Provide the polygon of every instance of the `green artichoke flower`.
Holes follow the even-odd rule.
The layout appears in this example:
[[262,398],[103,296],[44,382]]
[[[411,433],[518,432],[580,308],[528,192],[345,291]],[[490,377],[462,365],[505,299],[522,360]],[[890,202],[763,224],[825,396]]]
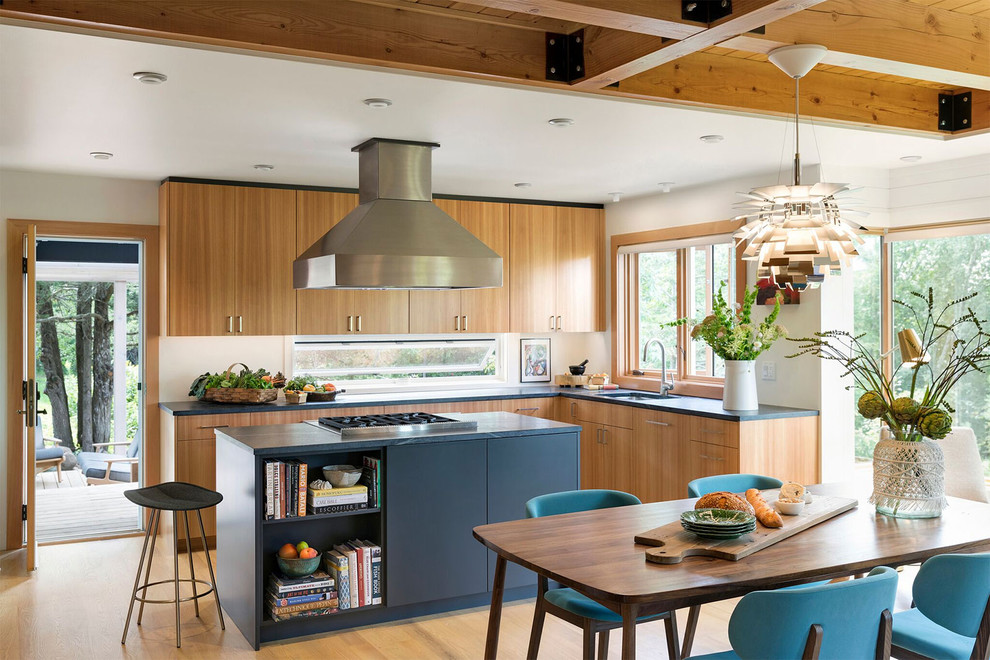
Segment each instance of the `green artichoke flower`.
[[858,399],[858,411],[865,419],[875,419],[881,417],[887,410],[887,405],[881,394],[876,391],[867,391]]
[[904,423],[913,423],[917,418],[920,412],[921,407],[918,402],[908,397],[901,397],[894,400],[891,406],[891,410],[895,419],[899,422]]
[[952,417],[947,412],[938,409],[935,409],[924,412],[919,419],[918,427],[921,433],[928,438],[937,439],[942,439],[951,431],[952,421]]

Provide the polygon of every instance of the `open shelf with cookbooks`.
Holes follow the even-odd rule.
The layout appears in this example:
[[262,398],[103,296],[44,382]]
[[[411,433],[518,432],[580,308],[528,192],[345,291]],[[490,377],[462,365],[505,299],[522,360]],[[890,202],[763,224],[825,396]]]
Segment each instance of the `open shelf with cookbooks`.
[[[285,458],[264,461],[264,475],[265,491],[262,515],[264,524],[284,523],[307,518],[324,518],[357,515],[369,513],[380,513],[382,496],[382,463],[380,451],[322,455],[301,459]],[[323,466],[352,466],[361,473],[358,482],[350,485],[334,485],[324,479]]]

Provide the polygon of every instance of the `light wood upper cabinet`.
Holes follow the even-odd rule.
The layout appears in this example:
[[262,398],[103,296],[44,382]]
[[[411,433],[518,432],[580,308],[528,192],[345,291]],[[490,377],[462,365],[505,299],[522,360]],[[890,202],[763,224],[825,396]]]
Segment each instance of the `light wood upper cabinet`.
[[[296,294],[296,318],[295,333],[302,335],[350,334],[400,334],[409,332],[409,291],[315,290],[298,290]],[[296,256],[301,254],[353,209],[358,207],[358,194],[297,190],[297,215],[295,239]]]
[[433,202],[503,258],[503,286],[499,288],[473,289],[458,291],[410,291],[409,332],[416,334],[433,334],[458,332],[481,333],[503,333],[509,331],[508,313],[509,289],[509,206],[503,203],[437,199]]
[[294,190],[251,187],[239,187],[234,190],[237,227],[235,233],[235,292],[236,332],[247,335],[289,335],[295,332],[295,292],[292,281],[292,262],[295,257],[295,240],[293,233],[296,217],[296,196]]
[[555,327],[556,305],[555,210],[552,206],[510,205],[510,248],[511,258],[509,272],[510,296],[510,331],[515,332],[535,332],[552,331]]
[[202,336],[235,334],[258,335],[290,335],[294,327],[295,305],[291,280],[291,262],[294,256],[295,192],[287,190],[173,182],[166,182],[162,187],[164,217],[160,218],[165,250],[167,333],[174,336]]
[[601,331],[605,329],[604,272],[605,237],[603,211],[598,209],[563,207],[554,207],[555,215],[556,303],[556,331],[583,332]]
[[510,205],[510,250],[512,256],[510,274],[510,329],[514,332],[568,331],[573,332],[602,331],[605,327],[604,292],[604,213],[599,209],[525,205]]
[[163,198],[163,216],[160,220],[163,247],[167,245],[167,253],[161,262],[165,269],[167,334],[174,336],[228,335],[234,307],[234,251],[231,246],[234,226],[234,187],[167,182],[161,186],[160,194]]

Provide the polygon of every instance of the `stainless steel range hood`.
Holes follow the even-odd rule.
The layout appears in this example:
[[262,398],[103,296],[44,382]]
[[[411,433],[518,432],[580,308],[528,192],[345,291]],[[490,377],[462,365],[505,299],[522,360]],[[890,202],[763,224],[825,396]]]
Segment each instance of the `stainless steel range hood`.
[[502,258],[466,229],[431,202],[431,151],[440,144],[373,138],[351,149],[359,153],[359,182],[360,204],[292,263],[295,289],[449,289],[502,287]]

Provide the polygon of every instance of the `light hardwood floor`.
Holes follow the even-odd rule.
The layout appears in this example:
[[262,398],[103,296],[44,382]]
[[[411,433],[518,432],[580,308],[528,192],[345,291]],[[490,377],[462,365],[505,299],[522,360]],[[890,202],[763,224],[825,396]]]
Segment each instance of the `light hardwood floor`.
[[[143,538],[131,538],[41,547],[39,551],[40,570],[25,574],[23,552],[11,552],[0,557],[0,656],[3,660],[81,658],[251,658],[266,659],[347,658],[351,660],[390,660],[475,659],[483,656],[488,609],[479,608],[266,645],[256,654],[229,619],[226,632],[220,630],[211,596],[201,601],[202,620],[196,620],[191,602],[182,605],[183,647],[178,651],[174,645],[174,611],[169,605],[148,605],[141,628],[132,621],[126,648],[119,642]],[[533,599],[506,604],[503,613],[499,659],[524,659],[533,610]],[[694,650],[697,654],[729,649],[725,628],[734,600],[704,606]],[[581,658],[579,629],[548,616],[541,647],[540,660]],[[662,622],[643,625],[637,631],[638,657],[653,659],[667,658]],[[164,579],[172,575],[168,541],[157,549],[152,579]],[[910,579],[904,576],[899,590],[898,609],[906,608],[910,601]],[[619,658],[621,634],[616,630],[611,636],[610,657]],[[201,553],[195,553],[197,574],[207,574]],[[680,622],[682,631],[687,612],[681,612]],[[184,572],[185,557],[180,557],[180,572]]]

